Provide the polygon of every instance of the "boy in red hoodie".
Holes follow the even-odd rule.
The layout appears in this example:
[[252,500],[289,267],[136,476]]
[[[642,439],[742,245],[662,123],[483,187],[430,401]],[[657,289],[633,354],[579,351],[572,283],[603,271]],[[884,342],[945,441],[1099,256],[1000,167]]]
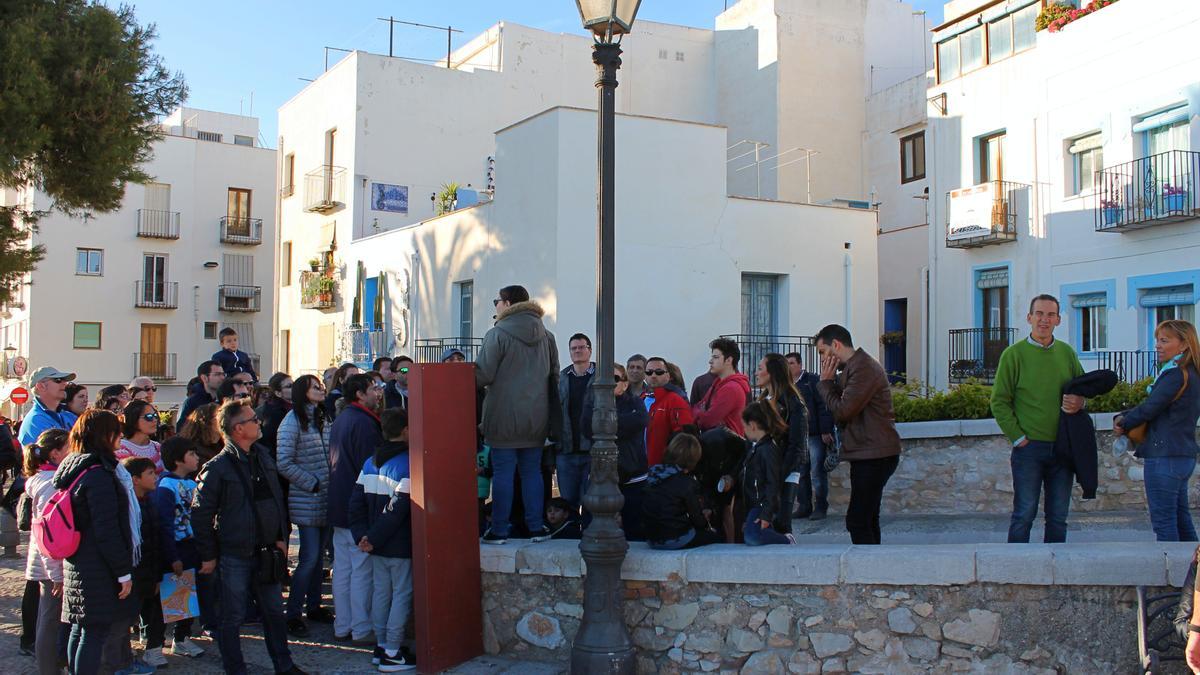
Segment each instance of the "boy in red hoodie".
[[705,396],[692,408],[696,425],[703,431],[723,426],[740,436],[745,436],[742,414],[749,398],[750,388],[748,378],[737,371],[741,351],[735,341],[728,338],[717,338],[708,345],[712,351],[709,363],[709,372],[717,378]]

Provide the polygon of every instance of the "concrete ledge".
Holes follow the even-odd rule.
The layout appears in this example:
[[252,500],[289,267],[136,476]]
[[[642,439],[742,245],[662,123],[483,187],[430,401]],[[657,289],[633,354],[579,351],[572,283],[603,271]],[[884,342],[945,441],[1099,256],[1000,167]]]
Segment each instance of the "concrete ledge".
[[[1001,436],[1002,432],[994,419],[975,419],[973,420],[940,420],[920,422],[897,423],[896,427],[901,439],[908,440],[960,437]],[[1116,413],[1092,413],[1092,418],[1096,431],[1111,431],[1113,419]]]
[[[717,545],[684,551],[653,551],[642,543],[632,543],[622,569],[622,578],[631,581],[678,581],[699,583],[797,585],[877,584],[903,586],[943,586],[981,583],[1044,586],[1181,586],[1197,545],[1187,543],[1117,542],[1080,544],[993,544],[860,546],[834,545],[748,547],[739,545]],[[584,576],[586,570],[576,541],[554,541],[535,544],[515,539],[504,546],[481,545],[481,563],[483,572],[573,578]]]

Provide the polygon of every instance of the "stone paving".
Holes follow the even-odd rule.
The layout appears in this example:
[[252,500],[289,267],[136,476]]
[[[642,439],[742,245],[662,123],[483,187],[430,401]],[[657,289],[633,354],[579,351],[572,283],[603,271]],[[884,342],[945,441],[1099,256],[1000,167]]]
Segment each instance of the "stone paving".
[[[37,673],[32,657],[22,655],[18,649],[21,620],[20,605],[25,582],[24,575],[27,535],[22,532],[22,543],[18,549],[19,557],[0,557],[0,671],[6,675],[31,675]],[[346,675],[378,672],[370,661],[371,650],[334,643],[331,624],[309,623],[310,637],[303,639],[289,638],[293,659],[299,667],[308,672],[332,675]],[[566,672],[566,667],[543,663],[530,663],[497,657],[482,657],[446,672],[467,675],[514,675],[518,674],[553,675]],[[222,673],[219,654],[215,644],[207,638],[194,638],[194,643],[206,650],[202,656],[192,659],[167,655],[169,666],[164,672],[176,675]],[[260,626],[246,626],[243,630],[242,644],[250,675],[273,673],[273,669],[265,648]],[[325,587],[326,605],[332,607],[328,583]],[[293,539],[292,553],[298,551],[298,540]]]

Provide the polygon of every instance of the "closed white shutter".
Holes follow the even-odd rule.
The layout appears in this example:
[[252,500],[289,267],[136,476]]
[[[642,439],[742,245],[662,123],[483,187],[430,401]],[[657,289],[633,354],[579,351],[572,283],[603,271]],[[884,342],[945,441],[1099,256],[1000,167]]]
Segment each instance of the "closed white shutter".
[[223,284],[237,286],[250,286],[254,285],[253,255],[231,254],[223,254],[222,272],[223,276]]
[[162,183],[147,183],[144,187],[144,209],[156,211],[170,211],[170,201],[171,185]]

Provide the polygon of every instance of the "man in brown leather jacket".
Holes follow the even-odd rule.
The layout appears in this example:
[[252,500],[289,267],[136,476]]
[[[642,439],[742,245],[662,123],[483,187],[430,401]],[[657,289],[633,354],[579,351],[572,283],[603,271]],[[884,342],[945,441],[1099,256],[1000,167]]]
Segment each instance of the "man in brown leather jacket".
[[[851,496],[846,518],[846,527],[854,544],[881,544],[879,518],[883,489],[898,465],[901,449],[886,371],[877,361],[861,349],[855,349],[849,332],[845,327],[833,324],[822,328],[815,339],[822,359],[818,391],[841,431],[842,444],[841,457],[851,464]],[[838,365],[843,366],[841,374],[837,374]]]

